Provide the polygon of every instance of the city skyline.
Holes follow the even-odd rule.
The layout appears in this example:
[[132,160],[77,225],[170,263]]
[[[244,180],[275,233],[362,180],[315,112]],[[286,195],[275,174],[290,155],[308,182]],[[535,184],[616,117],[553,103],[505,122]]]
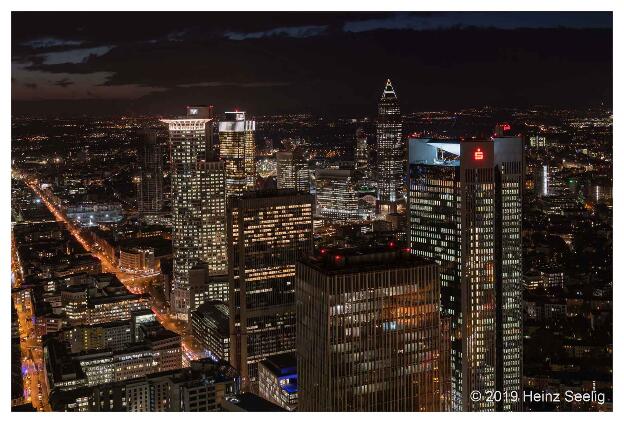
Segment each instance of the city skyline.
[[[63,13],[13,13],[11,172],[11,411],[253,412],[613,411],[613,307],[613,212],[612,12],[331,12]],[[32,26],[14,25],[28,17]]]
[[[266,391],[282,377],[264,368],[288,352],[307,357],[310,341],[295,335],[294,296],[301,295],[297,282],[316,283],[297,268],[312,255],[325,255],[341,269],[346,255],[356,254],[353,263],[361,270],[359,259],[372,252],[373,269],[367,287],[336,296],[328,305],[330,318],[343,308],[354,313],[342,329],[337,320],[328,345],[339,335],[352,340],[331,347],[370,357],[366,367],[385,369],[384,354],[402,354],[422,342],[431,343],[432,371],[413,375],[427,391],[414,390],[405,398],[391,387],[402,382],[367,377],[347,364],[353,359],[331,355],[329,363],[342,363],[340,373],[324,373],[342,387],[329,397],[308,397],[316,388],[308,383],[319,376],[302,362],[300,401],[304,410],[406,410],[521,409],[526,406],[514,399],[474,401],[456,380],[470,378],[472,391],[484,394],[499,385],[517,393],[520,374],[518,336],[524,321],[539,328],[545,313],[560,317],[561,309],[547,307],[578,282],[557,256],[550,266],[542,262],[541,254],[524,264],[522,260],[536,241],[520,235],[519,209],[528,206],[518,191],[529,190],[528,201],[556,223],[559,216],[605,225],[612,200],[608,161],[597,166],[603,156],[556,140],[569,137],[556,126],[532,123],[549,121],[530,112],[521,117],[530,136],[519,136],[508,122],[497,125],[490,138],[441,139],[449,119],[439,114],[439,129],[428,138],[406,135],[409,196],[397,200],[395,210],[384,210],[376,195],[382,170],[375,159],[370,181],[355,171],[357,161],[349,160],[304,139],[283,138],[276,149],[270,139],[258,151],[258,162],[267,162],[267,148],[275,166],[269,176],[254,176],[256,188],[230,197],[225,209],[225,162],[212,159],[220,148],[210,106],[189,106],[185,117],[160,121],[158,143],[171,149],[165,195],[168,204],[162,212],[150,215],[139,212],[142,197],[136,184],[130,183],[119,197],[94,192],[90,180],[105,170],[89,164],[93,153],[69,155],[51,167],[32,159],[26,144],[16,145],[13,211],[19,243],[14,275],[17,316],[36,312],[35,325],[43,331],[44,356],[59,364],[47,371],[47,390],[42,395],[43,408],[147,411],[139,402],[119,403],[112,397],[101,405],[79,405],[80,395],[98,396],[108,384],[115,393],[139,377],[149,377],[149,383],[161,383],[179,370],[178,358],[181,354],[182,367],[205,365],[216,359],[228,361],[242,384],[224,388],[234,397],[254,394],[260,388],[268,400],[294,411],[292,394],[298,392],[290,373],[288,391]],[[436,307],[437,329],[417,330],[421,305],[399,306],[409,298],[391,296],[412,287],[381,286],[386,270],[398,271],[402,263],[383,255],[398,250],[418,260],[436,259],[439,264],[440,302],[421,307]],[[125,353],[130,344],[113,335],[118,350],[108,355],[88,355],[75,362],[76,339],[53,334],[86,324],[112,324],[121,331],[136,312],[150,319],[131,324],[148,337],[133,341],[132,354]],[[280,177],[279,166],[294,168],[290,159],[279,165],[279,153],[297,150],[312,176],[308,193],[274,189]],[[121,162],[112,169],[127,168],[124,157],[144,148],[145,125],[152,126],[159,121],[148,119],[137,125],[122,119],[120,143],[131,150],[104,150],[103,157]],[[609,136],[610,115],[576,116],[567,110],[563,117],[578,134],[571,145],[583,145],[586,134]],[[55,235],[54,219],[95,256],[91,261],[67,251],[32,243],[38,239],[64,240],[67,235]],[[226,213],[229,275],[221,272],[226,258],[202,245],[217,238],[201,234],[212,229]],[[49,283],[33,258],[33,248],[41,258],[67,255],[71,267],[58,267]],[[582,257],[586,254],[574,243],[578,230],[553,228],[562,242]],[[348,131],[354,160],[361,142],[360,122],[352,122]],[[434,330],[435,337],[412,344],[398,333],[409,328],[419,337]],[[399,304],[388,309],[367,298],[373,289],[389,293],[378,301]],[[232,405],[217,397],[202,409],[226,409]],[[152,357],[164,357],[161,348],[170,348],[166,371]],[[119,198],[102,203],[85,202],[84,191],[93,191],[91,198]],[[525,223],[533,233],[544,221],[530,216]],[[72,362],[85,376],[61,375]],[[601,297],[609,284],[602,272],[597,281]],[[105,340],[90,334],[97,349],[108,348]],[[155,252],[165,239],[171,244],[169,253]],[[531,299],[546,289],[546,305]],[[374,402],[365,400],[371,387],[379,391]],[[134,166],[142,173],[142,155],[138,153]],[[523,152],[530,157],[525,181]],[[489,119],[487,109],[470,120]],[[462,236],[459,228],[470,228],[471,238]],[[50,209],[52,221],[37,216]],[[356,343],[355,330],[368,334]],[[406,360],[400,367],[412,372],[412,364]],[[65,393],[68,382],[81,387]],[[426,292],[409,294],[413,302]],[[59,179],[60,167],[71,173]],[[25,287],[20,272],[29,272]],[[592,264],[597,271],[607,270],[604,265]],[[596,314],[608,303],[596,303]],[[120,367],[119,373],[110,373],[110,366]],[[540,184],[545,177],[548,185],[546,192]],[[225,135],[234,122],[225,122]],[[95,124],[112,128],[107,120]],[[347,389],[346,380],[359,381]],[[104,182],[114,190],[123,186]],[[54,301],[60,292],[60,309]],[[452,270],[455,259],[462,266]],[[125,138],[135,132],[136,141]],[[557,149],[568,153],[556,157]],[[210,260],[219,267],[211,271]],[[162,403],[155,410],[169,409]],[[427,125],[427,116],[417,125]],[[127,172],[128,183],[135,179]]]

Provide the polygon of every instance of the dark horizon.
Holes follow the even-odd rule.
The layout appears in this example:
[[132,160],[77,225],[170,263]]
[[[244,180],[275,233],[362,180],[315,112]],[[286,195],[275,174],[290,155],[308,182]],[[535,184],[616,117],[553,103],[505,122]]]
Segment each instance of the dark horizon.
[[321,13],[267,13],[229,12],[165,13],[149,12],[97,13],[47,13],[13,12],[12,18],[12,115],[49,116],[177,115],[186,104],[211,103],[220,112],[237,107],[252,114],[307,113],[338,116],[373,115],[386,78],[393,81],[404,113],[431,110],[454,110],[469,107],[525,107],[539,105],[558,107],[612,106],[612,12]]

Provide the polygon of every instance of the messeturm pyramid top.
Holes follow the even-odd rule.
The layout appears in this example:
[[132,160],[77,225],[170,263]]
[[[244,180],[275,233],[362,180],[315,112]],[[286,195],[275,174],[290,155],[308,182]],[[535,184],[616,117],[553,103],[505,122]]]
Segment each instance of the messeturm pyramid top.
[[396,92],[395,92],[390,79],[387,79],[386,84],[384,90],[382,94],[382,99],[392,99],[392,98],[396,99],[397,97]]

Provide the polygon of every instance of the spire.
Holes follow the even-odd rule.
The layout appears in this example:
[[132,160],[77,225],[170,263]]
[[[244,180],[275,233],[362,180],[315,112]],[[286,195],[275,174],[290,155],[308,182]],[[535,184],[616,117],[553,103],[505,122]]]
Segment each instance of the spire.
[[396,93],[395,92],[390,79],[387,79],[385,87],[382,95],[382,99],[388,99],[392,98],[396,99],[397,97]]

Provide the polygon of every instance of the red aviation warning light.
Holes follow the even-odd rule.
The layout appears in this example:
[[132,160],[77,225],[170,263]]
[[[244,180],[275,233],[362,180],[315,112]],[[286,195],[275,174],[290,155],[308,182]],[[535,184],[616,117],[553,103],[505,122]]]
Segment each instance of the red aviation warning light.
[[506,133],[508,133],[511,129],[511,125],[508,123],[500,123],[495,126],[494,131],[494,136],[497,137],[504,137]]
[[481,150],[480,148],[477,148],[474,153],[474,160],[476,160],[480,161],[484,159],[484,154]]

